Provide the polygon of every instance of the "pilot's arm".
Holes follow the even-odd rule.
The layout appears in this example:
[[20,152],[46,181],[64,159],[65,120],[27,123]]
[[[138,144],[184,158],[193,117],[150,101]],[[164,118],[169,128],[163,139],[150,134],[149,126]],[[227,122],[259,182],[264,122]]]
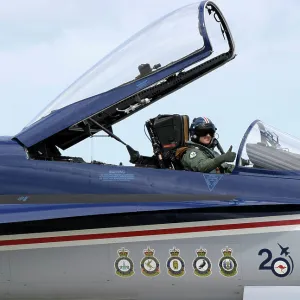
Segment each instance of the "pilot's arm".
[[224,154],[218,156],[214,158],[210,158],[206,156],[204,152],[198,149],[189,148],[183,156],[181,161],[184,168],[188,170],[196,171],[206,173],[213,172],[211,171],[216,170],[217,167],[220,167],[223,163],[228,162],[233,162],[235,158],[236,154],[233,152],[231,152],[232,147],[230,147],[230,149]]

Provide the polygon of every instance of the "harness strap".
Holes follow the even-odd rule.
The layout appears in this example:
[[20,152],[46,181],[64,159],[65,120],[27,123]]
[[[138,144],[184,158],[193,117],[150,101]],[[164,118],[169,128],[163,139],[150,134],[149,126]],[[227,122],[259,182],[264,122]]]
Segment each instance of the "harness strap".
[[189,147],[180,147],[182,148],[178,148],[176,151],[175,156],[176,159],[180,160],[181,158],[188,148]]

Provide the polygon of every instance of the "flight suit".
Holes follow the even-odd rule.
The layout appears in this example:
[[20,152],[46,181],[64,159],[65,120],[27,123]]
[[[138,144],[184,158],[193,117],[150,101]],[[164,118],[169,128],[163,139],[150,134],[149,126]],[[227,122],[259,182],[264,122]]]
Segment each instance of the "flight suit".
[[205,173],[231,173],[235,166],[225,163],[226,158],[226,154],[220,155],[219,153],[201,145],[194,143],[189,143],[188,148],[181,158],[181,164],[185,170],[202,172]]

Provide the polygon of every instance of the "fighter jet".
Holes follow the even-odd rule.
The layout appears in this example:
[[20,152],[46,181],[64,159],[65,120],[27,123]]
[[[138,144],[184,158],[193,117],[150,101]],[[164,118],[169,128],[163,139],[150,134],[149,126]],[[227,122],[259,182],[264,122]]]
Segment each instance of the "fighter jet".
[[[36,117],[19,132],[12,136],[0,138],[0,299],[29,300],[46,299],[158,300],[184,300],[229,299],[242,300],[245,286],[263,286],[297,285],[299,276],[298,235],[300,220],[299,209],[300,141],[259,120],[253,121],[247,129],[238,149],[233,173],[206,173],[187,171],[181,166],[175,153],[189,142],[189,116],[172,113],[172,106],[168,115],[158,114],[145,122],[153,155],[149,159],[114,133],[113,126],[209,73],[231,62],[236,57],[234,40],[226,20],[218,6],[209,0],[179,8],[146,27],[110,53],[57,97]],[[62,152],[95,135],[102,131],[126,147],[131,165],[114,165],[101,161],[85,161],[82,157],[66,156]],[[212,44],[216,31],[224,44],[218,51],[220,44]],[[221,143],[215,138],[215,150],[224,153]]]

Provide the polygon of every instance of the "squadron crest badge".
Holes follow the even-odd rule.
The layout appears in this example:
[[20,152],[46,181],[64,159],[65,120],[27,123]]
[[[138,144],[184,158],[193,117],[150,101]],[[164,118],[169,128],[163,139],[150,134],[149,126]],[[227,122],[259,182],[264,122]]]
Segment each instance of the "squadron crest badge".
[[207,256],[206,258],[207,250],[205,249],[199,248],[201,249],[196,250],[197,257],[195,258],[193,262],[194,272],[195,275],[201,277],[206,277],[210,276],[212,272],[211,273],[212,264],[209,258]]
[[123,249],[119,249],[118,252],[119,257],[115,262],[116,275],[120,276],[121,277],[129,277],[133,275],[134,275],[134,265],[132,260],[128,257],[129,253],[129,250],[122,248]]
[[196,152],[194,151],[192,152],[191,152],[189,156],[190,158],[191,159],[192,159],[197,156]]
[[220,272],[223,276],[230,277],[231,277],[235,276],[238,272],[237,270],[238,266],[237,262],[233,256],[232,255],[233,250],[227,247],[224,249],[222,249],[223,257],[219,260],[219,264]]
[[154,255],[155,252],[154,249],[150,249],[149,247],[143,251],[145,256],[141,262],[141,266],[142,274],[146,276],[152,276],[152,277],[156,276],[160,274],[160,265],[158,260]]
[[181,250],[174,248],[169,251],[171,256],[168,260],[167,263],[168,274],[171,276],[176,277],[180,277],[184,275],[185,273],[185,264],[183,260],[179,255]]

